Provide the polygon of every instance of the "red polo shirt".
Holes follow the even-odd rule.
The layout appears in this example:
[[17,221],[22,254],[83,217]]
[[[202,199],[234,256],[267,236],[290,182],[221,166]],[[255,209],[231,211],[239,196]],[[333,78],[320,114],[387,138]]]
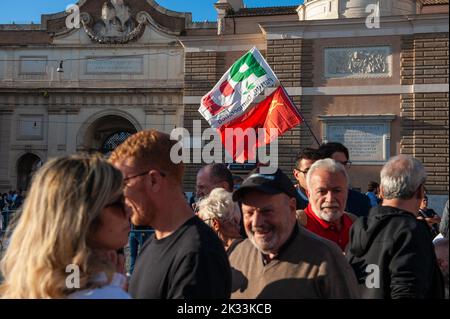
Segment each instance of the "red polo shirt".
[[350,228],[353,222],[348,215],[344,214],[341,218],[341,230],[339,231],[335,225],[321,219],[312,211],[311,204],[309,204],[304,211],[307,216],[307,223],[305,227],[310,231],[318,235],[334,242],[344,251],[349,241],[349,236]]

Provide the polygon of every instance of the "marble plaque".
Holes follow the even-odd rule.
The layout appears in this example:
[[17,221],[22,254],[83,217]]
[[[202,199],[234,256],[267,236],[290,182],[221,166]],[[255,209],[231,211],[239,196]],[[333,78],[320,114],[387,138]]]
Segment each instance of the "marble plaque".
[[22,57],[20,58],[20,62],[19,71],[20,75],[37,75],[46,74],[48,61],[46,56],[35,56],[31,57]]
[[386,124],[353,124],[329,124],[327,128],[327,141],[340,142],[348,148],[350,153],[350,158],[352,162],[383,162],[387,160],[387,139],[388,129]]
[[344,77],[356,78],[387,77],[391,75],[392,63],[391,48],[388,46],[376,46],[372,47],[359,47],[337,48],[328,48],[324,49],[325,78],[346,78]]
[[86,74],[143,74],[143,57],[112,58],[106,57],[96,57],[96,59],[93,58],[86,61]]

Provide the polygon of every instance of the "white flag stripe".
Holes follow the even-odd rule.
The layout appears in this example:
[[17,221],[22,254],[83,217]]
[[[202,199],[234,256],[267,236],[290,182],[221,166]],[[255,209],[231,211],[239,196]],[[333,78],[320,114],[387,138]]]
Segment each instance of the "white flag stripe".
[[200,108],[198,110],[213,128],[217,128],[229,122],[245,113],[248,108],[258,95],[263,92],[266,87],[270,87],[278,84],[278,79],[259,51],[254,47],[233,64],[211,91],[206,94],[202,99]]

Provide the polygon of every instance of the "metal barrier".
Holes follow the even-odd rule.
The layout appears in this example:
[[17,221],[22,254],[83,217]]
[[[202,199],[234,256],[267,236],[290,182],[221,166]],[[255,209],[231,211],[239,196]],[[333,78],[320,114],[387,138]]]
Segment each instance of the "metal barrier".
[[0,251],[3,252],[4,246],[4,241],[7,240],[7,236],[8,236],[7,232],[7,228],[12,215],[16,213],[18,211],[16,210],[4,210],[2,211],[1,212],[1,220],[0,239]]
[[2,227],[1,228],[2,233],[4,233],[6,230],[9,224],[9,222],[11,218],[11,216],[17,212],[17,210],[9,210],[5,211],[5,210],[1,212],[2,217],[1,224]]

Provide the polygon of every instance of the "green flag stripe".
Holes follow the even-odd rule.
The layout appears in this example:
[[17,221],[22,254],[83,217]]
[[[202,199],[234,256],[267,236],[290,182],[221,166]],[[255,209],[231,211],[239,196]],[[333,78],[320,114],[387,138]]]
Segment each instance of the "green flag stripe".
[[[248,78],[253,74],[258,78],[262,76],[266,75],[266,71],[259,63],[252,53],[249,52],[243,56],[237,61],[233,65],[230,71],[231,79],[235,82],[239,83]],[[245,72],[241,72],[240,69],[245,63],[249,67]]]

